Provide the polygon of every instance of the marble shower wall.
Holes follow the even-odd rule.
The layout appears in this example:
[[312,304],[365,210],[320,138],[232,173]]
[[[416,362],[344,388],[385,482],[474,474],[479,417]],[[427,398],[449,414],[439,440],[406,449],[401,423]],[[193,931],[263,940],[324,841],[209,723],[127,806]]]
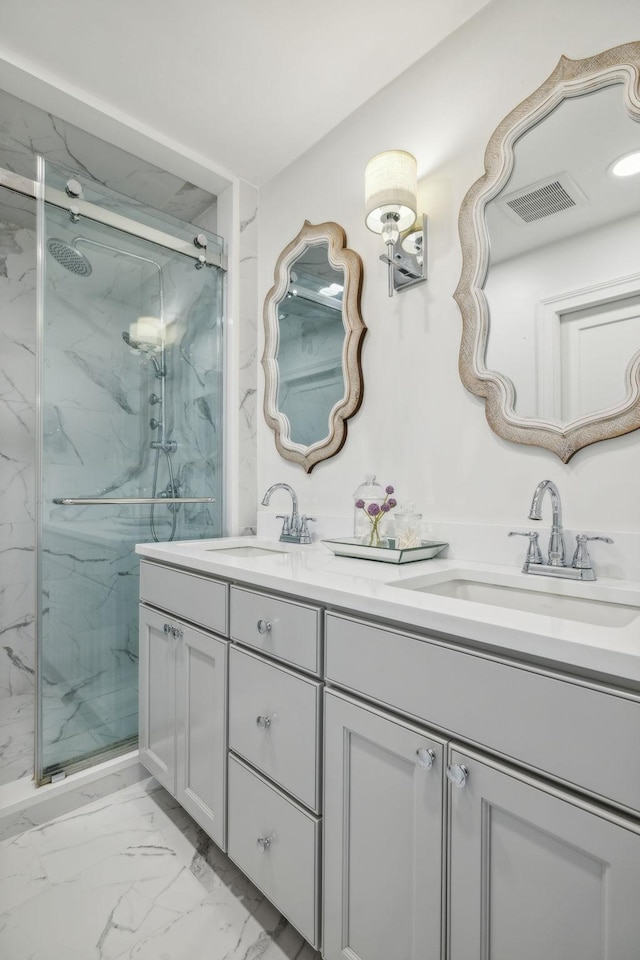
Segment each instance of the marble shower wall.
[[33,768],[35,658],[35,447],[36,257],[35,202],[20,201],[6,190],[0,190],[0,639],[0,784],[32,774]]
[[256,505],[259,500],[256,481],[257,469],[257,328],[258,306],[257,298],[258,198],[257,191],[248,184],[241,183],[239,200],[240,212],[239,263],[239,317],[240,327],[239,350],[239,491],[240,501],[239,505],[240,525],[243,533],[254,533],[256,529]]

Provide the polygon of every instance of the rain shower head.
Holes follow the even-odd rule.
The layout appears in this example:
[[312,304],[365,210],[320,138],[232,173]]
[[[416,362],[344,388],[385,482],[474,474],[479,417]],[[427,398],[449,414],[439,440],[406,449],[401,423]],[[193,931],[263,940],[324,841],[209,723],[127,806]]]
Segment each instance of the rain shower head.
[[60,239],[52,237],[47,241],[47,248],[52,255],[64,268],[77,275],[87,277],[92,273],[92,266],[88,258],[75,247],[75,241],[72,243],[68,243]]

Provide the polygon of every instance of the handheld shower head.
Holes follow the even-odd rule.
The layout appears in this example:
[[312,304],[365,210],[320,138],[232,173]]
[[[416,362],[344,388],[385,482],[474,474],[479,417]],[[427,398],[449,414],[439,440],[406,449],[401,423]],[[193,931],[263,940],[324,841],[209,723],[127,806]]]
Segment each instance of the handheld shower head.
[[127,345],[132,349],[148,354],[151,352],[151,348],[147,345],[143,344],[138,341],[134,340],[126,330],[122,334],[122,338]]
[[152,362],[155,368],[155,374],[157,378],[162,378],[166,376],[166,370],[161,365],[158,360],[154,355],[152,346],[140,342],[133,339],[126,330],[122,334],[122,338],[126,345],[132,349],[140,352]]

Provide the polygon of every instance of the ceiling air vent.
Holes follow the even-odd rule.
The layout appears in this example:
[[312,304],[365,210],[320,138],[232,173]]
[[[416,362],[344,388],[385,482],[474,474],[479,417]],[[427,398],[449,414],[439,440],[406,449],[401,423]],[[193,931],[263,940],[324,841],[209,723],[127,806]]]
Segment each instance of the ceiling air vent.
[[585,199],[578,187],[567,174],[561,174],[534,185],[530,185],[502,198],[501,205],[511,216],[515,216],[521,222],[530,223],[555,214],[580,204]]

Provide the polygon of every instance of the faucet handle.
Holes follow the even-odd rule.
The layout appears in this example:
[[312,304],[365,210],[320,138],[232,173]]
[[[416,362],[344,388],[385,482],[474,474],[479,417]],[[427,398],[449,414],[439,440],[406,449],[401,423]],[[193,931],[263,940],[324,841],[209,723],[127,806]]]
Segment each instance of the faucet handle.
[[281,536],[286,536],[290,535],[290,521],[291,519],[289,515],[276,515],[276,518],[283,520],[283,524],[281,534]]
[[585,570],[592,569],[591,561],[587,546],[587,541],[598,540],[607,543],[614,543],[613,539],[607,536],[589,536],[579,533],[576,537],[576,548],[572,562],[572,567],[576,569],[583,569]]
[[529,544],[523,570],[526,570],[530,564],[542,564],[543,560],[539,545],[539,533],[535,531],[510,531],[508,536],[523,536],[529,538]]
[[316,518],[305,515],[300,516],[300,543],[311,543],[311,535],[308,526],[308,522],[316,522]]

